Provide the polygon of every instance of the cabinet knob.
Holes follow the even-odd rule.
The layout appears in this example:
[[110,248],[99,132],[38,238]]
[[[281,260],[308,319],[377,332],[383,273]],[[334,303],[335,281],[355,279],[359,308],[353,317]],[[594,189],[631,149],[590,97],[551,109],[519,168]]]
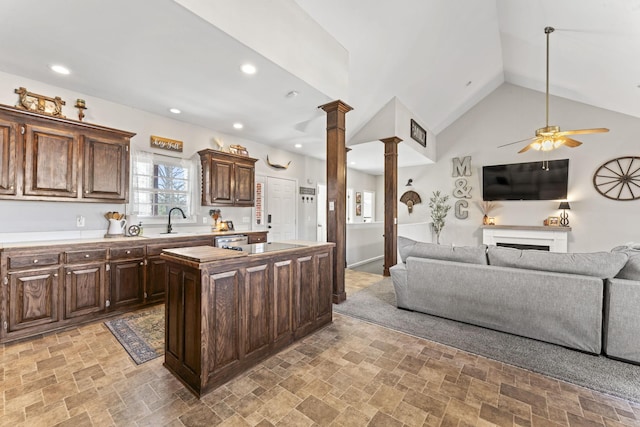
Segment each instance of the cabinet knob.
[[144,262],[140,262],[141,267],[143,264],[144,266]]
[[69,271],[65,274],[70,275],[71,275],[71,271]]
[[58,277],[58,274],[56,273],[52,275],[55,277]]
[[34,259],[33,262],[35,264],[36,264],[40,261],[38,259]]
[[15,189],[14,188],[13,184],[12,187],[11,185],[9,189],[11,190]]
[[126,254],[130,254],[131,252],[132,251],[128,250],[127,249]]
[[89,194],[89,190],[85,190],[85,194]]
[[84,258],[88,258],[91,256],[88,254],[83,255],[86,257]]

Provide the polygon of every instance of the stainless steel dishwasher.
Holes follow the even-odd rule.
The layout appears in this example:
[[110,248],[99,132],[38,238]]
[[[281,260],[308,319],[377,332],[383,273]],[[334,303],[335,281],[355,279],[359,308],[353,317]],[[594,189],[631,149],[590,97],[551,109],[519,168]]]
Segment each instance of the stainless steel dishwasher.
[[249,244],[248,243],[248,235],[225,235],[223,236],[216,236],[214,239],[214,247],[227,248],[245,245]]

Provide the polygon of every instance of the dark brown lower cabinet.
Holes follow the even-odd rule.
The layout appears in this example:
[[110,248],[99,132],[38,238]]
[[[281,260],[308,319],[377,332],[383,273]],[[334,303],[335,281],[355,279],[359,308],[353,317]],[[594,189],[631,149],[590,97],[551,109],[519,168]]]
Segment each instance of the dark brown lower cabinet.
[[158,301],[164,300],[165,296],[165,290],[167,282],[167,272],[165,260],[160,258],[160,256],[152,256],[147,258],[146,286],[145,290],[147,302]]
[[288,345],[332,321],[332,243],[230,259],[223,259],[199,263],[193,259],[181,259],[164,252],[162,256],[167,261],[168,277],[168,292],[166,302],[166,337],[165,366],[175,374],[198,396],[203,395]]
[[144,259],[129,259],[131,260],[112,261],[110,264],[110,290],[109,307],[113,310],[124,306],[142,304],[144,300]]
[[59,321],[58,293],[59,289],[59,275],[60,269],[56,267],[41,269],[9,273],[8,321],[5,328],[8,335],[15,332],[25,331],[29,329],[45,330],[44,326]]
[[105,310],[106,261],[74,266],[68,266],[64,268],[65,273],[64,300],[64,318],[69,319],[101,312]]

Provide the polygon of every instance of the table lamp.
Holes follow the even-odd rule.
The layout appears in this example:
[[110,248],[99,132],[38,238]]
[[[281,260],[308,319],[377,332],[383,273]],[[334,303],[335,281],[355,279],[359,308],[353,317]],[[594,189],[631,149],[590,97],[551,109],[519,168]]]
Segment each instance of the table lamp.
[[563,210],[563,212],[560,216],[560,225],[566,227],[570,226],[569,225],[568,215],[566,211],[571,209],[569,203],[566,201],[562,202],[561,202],[558,208]]

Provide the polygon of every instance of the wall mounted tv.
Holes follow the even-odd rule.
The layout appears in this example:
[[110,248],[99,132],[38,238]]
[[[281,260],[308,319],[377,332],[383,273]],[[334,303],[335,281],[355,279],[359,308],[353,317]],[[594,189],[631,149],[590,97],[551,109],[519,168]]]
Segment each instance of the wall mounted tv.
[[534,162],[500,165],[482,166],[483,200],[487,201],[504,200],[554,200],[567,198],[569,159],[548,161],[548,169],[543,167],[543,162]]

